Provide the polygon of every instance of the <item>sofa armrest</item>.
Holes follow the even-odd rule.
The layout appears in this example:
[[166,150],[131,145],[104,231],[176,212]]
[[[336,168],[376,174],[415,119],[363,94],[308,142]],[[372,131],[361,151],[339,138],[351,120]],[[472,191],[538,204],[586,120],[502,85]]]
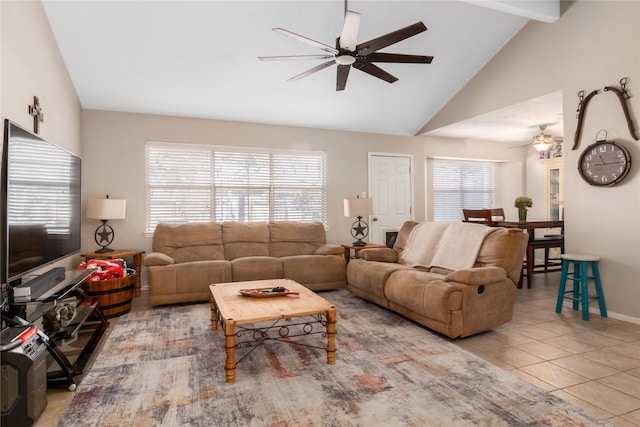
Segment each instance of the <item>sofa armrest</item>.
[[446,275],[444,279],[445,282],[455,282],[472,285],[480,285],[504,281],[507,276],[505,270],[499,267],[479,267],[477,268],[473,268],[454,271]]
[[314,254],[317,255],[342,255],[344,254],[344,250],[342,246],[334,244],[325,244],[316,249],[316,250]]
[[171,257],[163,253],[159,252],[152,252],[148,254],[143,258],[143,263],[146,267],[155,266],[163,266],[168,265],[175,264],[175,260]]
[[359,252],[359,257],[365,260],[370,261],[375,261],[393,263],[398,263],[398,258],[397,253],[393,249],[386,247],[381,248],[374,248],[364,249]]

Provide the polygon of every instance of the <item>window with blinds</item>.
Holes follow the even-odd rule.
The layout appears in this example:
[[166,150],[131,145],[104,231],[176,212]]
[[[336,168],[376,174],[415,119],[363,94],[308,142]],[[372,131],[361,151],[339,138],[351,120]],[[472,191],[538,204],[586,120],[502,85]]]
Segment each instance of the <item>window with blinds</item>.
[[311,222],[316,221],[326,223],[326,155],[322,152],[311,152],[197,145],[148,142],[146,146],[147,190],[147,232],[152,232],[159,222],[238,221],[242,222],[280,220]]
[[469,161],[433,160],[433,191],[434,221],[454,221],[463,219],[462,209],[478,209],[494,207],[494,163],[489,162]]

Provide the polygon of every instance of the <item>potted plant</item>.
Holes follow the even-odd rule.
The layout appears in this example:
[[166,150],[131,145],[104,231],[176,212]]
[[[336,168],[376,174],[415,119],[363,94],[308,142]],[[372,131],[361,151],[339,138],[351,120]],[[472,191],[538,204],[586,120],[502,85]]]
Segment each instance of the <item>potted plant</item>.
[[515,199],[514,205],[518,210],[518,218],[520,222],[526,221],[527,213],[527,208],[532,207],[533,203],[532,199],[526,196],[520,196]]

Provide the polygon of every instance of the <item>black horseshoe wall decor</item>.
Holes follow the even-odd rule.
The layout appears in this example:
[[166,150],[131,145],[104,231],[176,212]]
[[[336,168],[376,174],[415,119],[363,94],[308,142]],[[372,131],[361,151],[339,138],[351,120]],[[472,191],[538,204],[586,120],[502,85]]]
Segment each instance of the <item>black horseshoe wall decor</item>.
[[604,87],[604,91],[611,91],[615,93],[620,101],[627,124],[629,130],[631,135],[635,140],[639,139],[636,133],[636,128],[635,130],[634,124],[630,116],[627,101],[631,96],[629,92],[627,91],[626,86],[629,80],[626,76],[620,80],[621,89],[611,86]]
[[574,135],[574,145],[572,146],[572,150],[576,150],[578,148],[582,131],[584,116],[588,104],[593,97],[601,91],[595,90],[590,93],[585,97],[584,94],[587,93],[583,90],[578,93],[579,100],[580,100],[577,111],[577,119],[578,119],[576,131]]
[[[621,104],[628,128],[632,137],[636,140],[640,139],[637,135],[633,121],[631,117],[627,101],[631,96],[629,92],[626,88],[629,78],[625,77],[620,80],[620,89],[613,86],[606,86],[604,89],[605,92],[612,92],[616,94]],[[572,146],[572,150],[576,150],[578,148],[580,141],[586,108],[591,98],[600,92],[600,90],[594,90],[585,97],[585,91],[581,90],[578,94],[579,102],[577,112],[577,128],[574,137],[574,145]]]

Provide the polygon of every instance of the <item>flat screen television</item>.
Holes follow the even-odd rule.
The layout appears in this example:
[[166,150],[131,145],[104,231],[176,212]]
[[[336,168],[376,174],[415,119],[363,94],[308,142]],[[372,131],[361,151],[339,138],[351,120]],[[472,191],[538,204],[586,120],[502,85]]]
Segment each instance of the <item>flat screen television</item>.
[[81,243],[81,159],[59,146],[50,142],[6,119],[4,125],[4,141],[2,154],[1,203],[2,251],[0,273],[1,283],[14,287],[31,278],[35,271],[79,252]]

